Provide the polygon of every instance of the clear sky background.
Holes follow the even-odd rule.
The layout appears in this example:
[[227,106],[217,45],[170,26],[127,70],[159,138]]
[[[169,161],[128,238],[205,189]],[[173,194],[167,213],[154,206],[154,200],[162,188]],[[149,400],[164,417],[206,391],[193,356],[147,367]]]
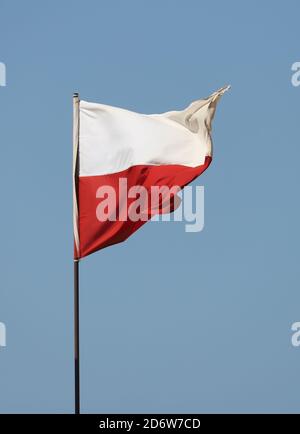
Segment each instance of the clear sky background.
[[291,324],[300,320],[299,264],[300,218],[299,191],[299,111],[300,89],[291,85],[291,65],[299,59],[299,1],[157,1],[32,1],[0,0],[0,60],[7,66],[7,87],[0,87],[1,206],[0,299],[0,320],[7,326],[7,348],[0,348],[0,412],[73,412],[73,345],[72,140],[72,92],[79,91],[82,98],[147,113],[179,109],[228,83],[233,86],[219,104],[214,124],[214,160],[208,171],[193,184],[205,185],[205,229],[199,233],[184,233],[184,223],[148,223],[126,242],[94,254],[81,262],[81,371],[83,412],[298,412],[300,407],[300,349],[291,345]]

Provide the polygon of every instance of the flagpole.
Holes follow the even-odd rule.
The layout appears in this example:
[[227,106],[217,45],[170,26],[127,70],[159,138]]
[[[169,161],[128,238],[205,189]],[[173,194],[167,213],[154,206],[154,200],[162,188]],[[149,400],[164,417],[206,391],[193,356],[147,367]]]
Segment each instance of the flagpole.
[[80,359],[79,354],[80,356],[79,349],[79,260],[74,259],[74,264],[74,357],[75,379],[75,414],[80,414]]
[[[73,214],[74,236],[75,248],[78,254],[79,245],[78,228],[78,196],[77,192],[78,186],[78,158],[79,136],[79,94],[74,92],[73,97]],[[75,414],[80,414],[80,366],[79,327],[79,259],[74,259],[74,363],[75,385]]]

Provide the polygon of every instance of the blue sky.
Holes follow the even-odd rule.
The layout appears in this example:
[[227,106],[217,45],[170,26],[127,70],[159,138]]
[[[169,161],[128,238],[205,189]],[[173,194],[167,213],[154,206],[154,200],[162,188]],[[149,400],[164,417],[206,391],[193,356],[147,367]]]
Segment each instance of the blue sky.
[[83,99],[119,106],[146,113],[178,109],[228,83],[233,87],[220,102],[214,124],[214,161],[208,171],[193,184],[205,186],[205,229],[199,233],[189,234],[184,231],[184,223],[149,223],[125,243],[106,249],[87,258],[81,263],[81,350],[82,412],[299,412],[299,371],[300,349],[291,346],[291,324],[300,320],[299,268],[299,107],[300,89],[291,85],[291,65],[299,59],[299,2],[175,1],[54,1],[50,2],[2,0],[0,6],[0,61],[7,65],[7,87],[0,87],[1,199],[1,252],[0,319],[7,327],[7,346],[0,349],[0,412],[73,412],[73,384],[72,189],[72,93],[78,90]]

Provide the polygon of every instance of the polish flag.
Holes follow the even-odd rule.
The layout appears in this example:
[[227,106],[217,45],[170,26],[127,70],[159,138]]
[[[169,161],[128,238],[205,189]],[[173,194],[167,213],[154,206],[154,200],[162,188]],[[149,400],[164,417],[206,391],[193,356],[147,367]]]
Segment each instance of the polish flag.
[[[205,171],[211,163],[212,153],[211,125],[218,100],[229,87],[227,86],[217,91],[207,98],[195,101],[184,110],[148,115],[106,105],[76,100],[74,104],[74,156],[73,160],[74,202],[74,225],[75,259],[80,259],[102,248],[124,241],[156,213],[165,212],[163,193],[158,208],[150,205],[153,186],[166,186],[170,188],[181,189]],[[137,219],[136,214],[131,212],[137,206],[135,202],[141,195],[140,189],[149,193],[147,202],[139,203],[144,209],[141,218]],[[167,210],[172,211],[175,207],[176,198],[174,193],[174,201]],[[108,203],[108,198],[111,194],[110,200],[115,199],[115,205]],[[128,191],[134,191],[134,194],[128,195]]]

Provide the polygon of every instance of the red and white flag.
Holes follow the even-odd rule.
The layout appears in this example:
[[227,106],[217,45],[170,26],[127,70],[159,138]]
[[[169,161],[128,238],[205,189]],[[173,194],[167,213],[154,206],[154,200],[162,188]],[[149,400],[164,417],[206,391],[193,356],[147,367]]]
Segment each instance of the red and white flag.
[[[166,212],[163,192],[155,206],[151,200],[152,187],[156,186],[174,188],[172,196],[175,201],[175,193],[204,172],[212,161],[211,124],[218,100],[229,86],[217,91],[207,98],[195,101],[182,111],[170,111],[165,113],[147,115],[105,105],[76,100],[74,108],[74,153],[73,166],[74,188],[74,224],[75,258],[79,259],[107,246],[124,241],[156,213]],[[171,212],[177,204],[173,203],[166,209]]]

